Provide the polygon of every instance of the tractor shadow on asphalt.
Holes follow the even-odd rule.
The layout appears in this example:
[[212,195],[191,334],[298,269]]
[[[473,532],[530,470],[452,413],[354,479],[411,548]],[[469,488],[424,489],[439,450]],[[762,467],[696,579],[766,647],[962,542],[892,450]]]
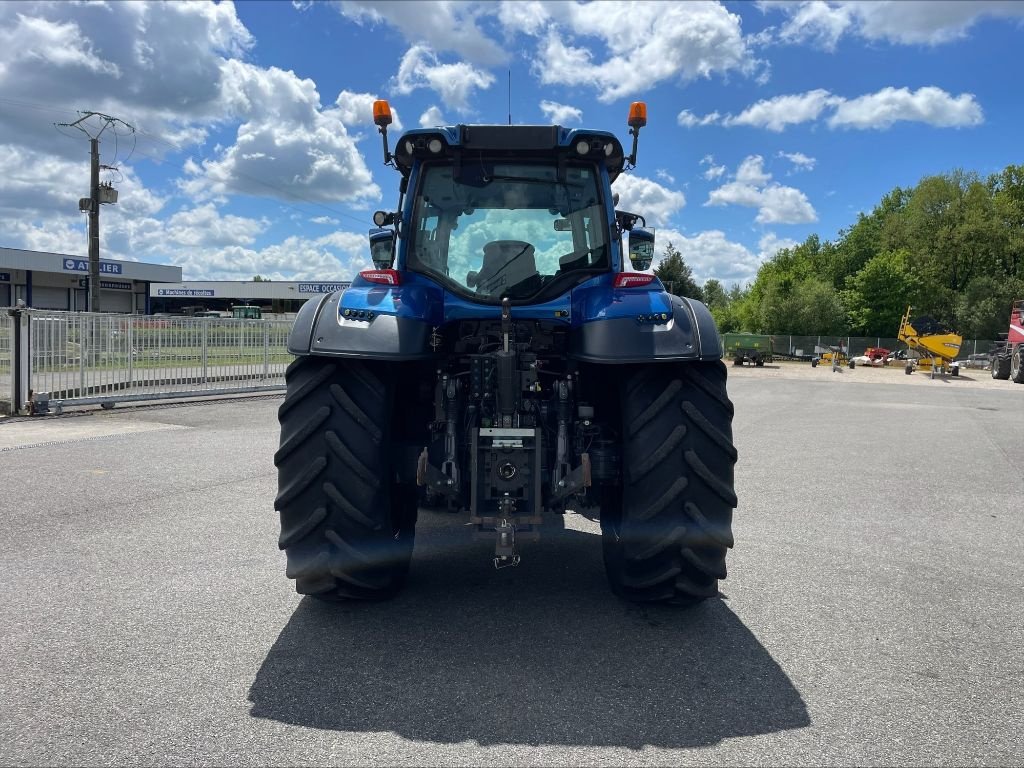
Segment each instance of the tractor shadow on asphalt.
[[628,605],[612,595],[605,580],[598,534],[548,525],[540,542],[523,544],[521,566],[496,572],[491,563],[492,542],[473,541],[465,528],[443,513],[421,512],[410,584],[395,601],[375,604],[327,604],[304,597],[262,664],[249,691],[252,716],[314,728],[360,732],[392,732],[411,740],[450,743],[557,745],[679,748],[713,745],[725,739],[807,727],[811,722],[800,694],[773,658],[722,600],[712,600],[691,609]]

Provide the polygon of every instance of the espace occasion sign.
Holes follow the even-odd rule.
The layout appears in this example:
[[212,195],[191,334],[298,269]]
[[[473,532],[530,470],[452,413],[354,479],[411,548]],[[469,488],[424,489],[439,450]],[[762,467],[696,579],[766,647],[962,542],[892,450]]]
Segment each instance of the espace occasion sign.
[[336,291],[342,290],[348,287],[349,283],[299,283],[298,288],[298,293],[325,294],[332,293]]

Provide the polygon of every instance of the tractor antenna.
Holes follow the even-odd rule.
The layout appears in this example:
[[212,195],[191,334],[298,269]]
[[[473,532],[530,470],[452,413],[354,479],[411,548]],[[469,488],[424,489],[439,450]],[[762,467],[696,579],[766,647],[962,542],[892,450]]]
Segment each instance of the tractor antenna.
[[512,123],[511,108],[511,70],[509,67],[508,72],[508,85],[507,89],[508,93],[508,123],[511,127]]

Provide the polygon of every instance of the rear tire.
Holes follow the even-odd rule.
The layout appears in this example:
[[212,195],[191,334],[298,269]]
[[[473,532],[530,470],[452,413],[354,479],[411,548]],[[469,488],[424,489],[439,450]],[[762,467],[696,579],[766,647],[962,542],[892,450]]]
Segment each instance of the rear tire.
[[690,605],[718,595],[718,580],[726,578],[725,552],[733,546],[732,513],[737,501],[734,489],[734,466],[738,455],[732,441],[733,407],[726,390],[727,367],[720,361],[676,364],[653,364],[625,376],[620,383],[623,420],[623,485],[604,490],[601,513],[602,537],[605,567],[612,590],[623,599],[639,602],[668,602]]
[[993,379],[1001,380],[1005,380],[1009,379],[1011,371],[1011,363],[1010,358],[999,356],[992,359],[991,368],[991,375]]
[[1010,371],[1009,375],[1013,382],[1018,383],[1024,383],[1024,367],[1021,360],[1021,347],[1019,346],[1014,349],[1011,357],[1010,366]]
[[394,596],[404,584],[412,554],[417,506],[415,486],[398,485],[392,461],[391,419],[397,377],[395,368],[358,361],[316,357],[300,357],[286,369],[287,396],[278,411],[282,437],[275,457],[280,489],[274,504],[282,519],[279,547],[287,552],[287,576],[296,581],[296,592],[327,600],[351,599],[378,600]]

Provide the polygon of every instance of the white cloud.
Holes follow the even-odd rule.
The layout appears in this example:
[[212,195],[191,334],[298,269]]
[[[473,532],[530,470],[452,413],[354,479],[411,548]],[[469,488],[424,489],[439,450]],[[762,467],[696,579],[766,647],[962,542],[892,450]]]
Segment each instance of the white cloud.
[[775,183],[760,189],[747,184],[730,182],[717,189],[710,191],[708,201],[704,204],[711,206],[738,205],[758,208],[758,213],[755,220],[759,223],[809,223],[817,220],[817,214],[804,193],[797,189]]
[[505,30],[513,32],[521,32],[531,35],[536,35],[542,31],[549,22],[550,17],[544,3],[536,0],[502,0],[499,6],[498,19]]
[[675,184],[676,180],[665,168],[660,168],[656,170],[655,175],[660,179],[670,184]]
[[793,164],[794,168],[792,172],[807,171],[812,171],[817,163],[816,158],[810,157],[800,152],[790,153],[779,151],[776,157],[787,159]]
[[[86,221],[76,202],[88,193],[87,137],[74,132],[71,139],[55,134],[51,122],[71,122],[80,115],[59,105],[78,106],[86,93],[89,107],[121,118],[140,129],[134,167],[125,161],[132,144],[122,127],[116,139],[109,128],[101,139],[101,162],[120,166],[112,177],[119,192],[119,204],[104,206],[100,252],[111,258],[182,263],[189,278],[248,278],[257,273],[279,278],[348,276],[369,263],[365,235],[339,231],[317,239],[291,237],[266,244],[272,223],[268,219],[238,214],[228,208],[227,195],[238,192],[287,200],[363,203],[380,195],[346,125],[358,126],[363,135],[375,133],[370,106],[373,94],[342,91],[335,104],[322,105],[314,82],[281,69],[260,67],[243,59],[254,42],[229,3],[94,3],[0,4],[0,90],[5,100],[0,116],[0,222],[7,245],[82,254],[87,250]],[[174,158],[170,168],[183,167],[184,179],[166,181],[167,189],[148,188],[138,176],[142,162],[182,150],[180,145],[190,145],[191,159]],[[191,197],[185,207],[170,207],[177,190]],[[215,132],[222,143],[212,148],[201,145]],[[322,225],[337,226],[338,219],[316,217]]]
[[[646,91],[664,81],[677,80],[686,81],[736,71],[752,74],[758,65],[751,56],[740,28],[740,17],[718,4],[624,2],[609,0],[596,6],[589,3],[548,3],[543,6],[550,19],[545,26],[532,25],[533,34],[541,37],[538,54],[535,59],[534,71],[542,83],[574,86],[586,85],[597,91],[599,101],[608,102]],[[601,40],[608,52],[607,58],[598,62],[593,49],[582,44],[587,37]]]
[[786,42],[797,43],[809,42],[829,51],[834,50],[837,43],[853,22],[851,9],[841,6],[834,6],[820,0],[802,3],[795,8],[795,12],[780,30],[780,38]]
[[707,154],[701,160],[699,165],[708,167],[703,173],[703,177],[708,180],[714,180],[721,177],[726,172],[726,166],[722,165],[716,165],[713,155]]
[[251,245],[266,228],[268,222],[232,215],[222,215],[213,204],[208,203],[191,209],[179,211],[171,216],[166,222],[164,238],[175,245],[212,247],[234,245]]
[[[408,43],[415,44],[422,43],[437,51],[454,53],[480,65],[493,66],[505,63],[508,58],[504,48],[481,29],[477,22],[483,15],[496,11],[495,7],[468,2],[450,2],[446,0],[418,0],[414,3],[389,0],[342,1],[338,6],[343,15],[355,22],[369,25],[387,23],[399,30]],[[518,17],[530,12],[525,10]],[[506,18],[512,18],[512,14],[506,14]]]
[[683,193],[669,189],[652,180],[630,174],[621,174],[614,183],[613,190],[621,196],[618,208],[643,215],[649,226],[664,226],[686,203]]
[[[954,96],[935,86],[926,86],[914,91],[904,88],[887,87],[873,93],[850,99],[835,95],[824,89],[817,89],[799,94],[785,94],[758,101],[737,115],[727,115],[719,121],[726,126],[746,125],[780,132],[792,125],[817,121],[827,111],[832,111],[826,121],[830,128],[884,129],[899,121],[919,122],[937,127],[961,127],[983,123],[983,113],[973,94],[967,93]],[[680,125],[693,126],[718,118],[717,111],[701,119],[684,111],[680,116]]]
[[[373,121],[373,103],[381,97],[370,93],[356,93],[346,90],[342,90],[335,101],[336,113],[342,124],[349,128],[354,128],[358,130],[371,131],[376,135],[376,127]],[[389,131],[399,132],[404,129],[396,108],[391,105],[391,110],[393,121],[389,127]]]
[[809,223],[817,220],[817,213],[804,193],[796,188],[781,185],[776,182],[769,183],[772,176],[763,170],[763,157],[756,155],[744,158],[735,175],[735,179],[710,192],[704,206],[717,206],[736,205],[758,208],[758,213],[755,220],[759,223]]
[[722,230],[706,230],[691,236],[669,229],[659,229],[656,249],[659,259],[669,241],[677,248],[688,266],[692,269],[694,278],[701,285],[709,279],[715,278],[727,286],[735,283],[743,284],[753,280],[762,259],[745,246],[729,240]]
[[340,108],[321,110],[319,96],[312,81],[274,67],[264,69],[236,60],[230,60],[224,65],[223,82],[226,108],[245,121],[238,128],[235,144],[222,151],[216,159],[205,159],[186,168],[194,175],[181,183],[182,190],[200,199],[232,193],[316,202],[369,201],[380,199],[380,192],[353,140],[347,133],[343,120],[346,110]]
[[751,185],[734,181],[726,183],[710,192],[709,197],[705,205],[712,206],[739,205],[749,207],[759,207],[762,201],[762,194],[761,190]]
[[336,226],[341,223],[338,219],[327,216],[318,216],[310,219],[310,222],[316,224],[321,225]]
[[758,245],[759,249],[758,257],[763,262],[768,260],[775,256],[779,250],[795,248],[800,243],[790,238],[781,238],[772,232],[768,232],[760,238]]
[[1020,3],[995,0],[964,0],[929,3],[889,2],[846,4],[858,18],[860,34],[869,39],[882,39],[905,44],[939,44],[951,41],[965,36],[969,28],[982,19],[988,17],[1024,17],[1024,6]]
[[977,125],[983,122],[983,111],[972,95],[965,93],[955,97],[936,87],[923,87],[913,92],[906,88],[895,89],[890,87],[868,95],[840,103],[835,112],[828,120],[828,125],[833,128],[880,129],[889,127],[898,121],[920,122],[939,127],[959,127]]
[[825,108],[838,100],[826,90],[818,89],[801,94],[783,95],[759,101],[736,116],[729,116],[723,121],[726,126],[747,125],[766,128],[773,131],[782,131],[789,125],[816,120]]
[[87,93],[88,108],[119,117],[148,132],[140,137],[140,150],[161,151],[167,146],[153,141],[153,134],[166,136],[176,143],[206,136],[196,123],[220,120],[224,115],[220,73],[226,57],[243,55],[254,43],[250,34],[238,19],[231,3],[178,3],[0,3],[0,89],[5,99],[25,105],[21,108],[6,106],[0,111],[0,142],[38,148],[68,157],[81,155],[81,145],[70,141],[53,141],[52,121],[69,122],[81,117],[71,108],[80,104]]
[[743,285],[753,281],[761,264],[783,248],[790,248],[798,245],[797,241],[787,238],[781,238],[771,231],[760,238],[757,253],[741,243],[731,241],[721,229],[706,230],[690,236],[673,229],[662,228],[657,231],[656,260],[654,266],[659,263],[665,247],[670,242],[679,250],[685,262],[693,271],[693,277],[701,286],[709,279],[716,279],[727,287],[735,283]]
[[410,43],[424,43],[437,51],[452,51],[484,66],[496,66],[507,61],[508,55],[498,43],[486,36],[477,25],[477,20],[485,9],[475,3],[455,3],[442,0],[358,0],[358,2],[341,2],[338,7],[342,14],[357,24],[375,25],[387,23],[399,31]]
[[446,122],[440,110],[437,106],[431,106],[419,117],[419,125],[424,128],[440,126],[446,125]]
[[[388,24],[399,31],[412,48],[455,54],[469,63],[461,78],[491,74],[477,67],[492,67],[505,64],[518,36],[533,38],[537,48],[523,52],[534,61],[534,72],[541,83],[592,87],[604,102],[644,92],[664,81],[686,81],[737,72],[764,80],[767,76],[767,62],[754,59],[741,29],[741,19],[719,3],[667,3],[606,0],[600,4],[538,0],[499,3],[428,1],[412,3],[377,0],[340,2],[341,13],[360,24]],[[486,33],[494,25],[504,34],[504,41],[495,40]]]
[[736,181],[742,184],[746,184],[756,186],[762,186],[768,182],[771,178],[771,174],[765,172],[763,166],[764,160],[762,156],[758,155],[753,155],[745,158],[739,166],[735,175]]
[[[314,239],[291,236],[278,243],[257,249],[235,246],[216,249],[206,248],[184,249],[175,253],[174,261],[181,266],[188,279],[229,280],[246,280],[256,273],[273,280],[350,280],[359,270],[370,268],[369,251],[365,238],[349,233],[343,233],[351,235],[352,243],[343,242],[341,238],[330,236]],[[354,248],[355,238],[359,238],[360,248]]]
[[427,88],[437,92],[446,105],[461,112],[466,112],[470,110],[469,100],[475,90],[480,89],[485,90],[493,84],[495,78],[490,73],[465,62],[442,64],[432,49],[424,45],[413,45],[405,54],[400,63],[398,73],[393,81],[396,92],[402,94],[408,94],[419,88]]
[[582,110],[573,106],[565,105],[547,100],[540,101],[540,108],[548,122],[558,125],[566,125],[574,122],[579,124],[582,120]]
[[703,175],[704,178],[708,180],[714,180],[719,178],[726,172],[726,166],[722,165],[711,166],[706,169]]
[[798,189],[773,183],[761,191],[762,195],[756,220],[759,223],[783,223],[790,224],[815,222],[818,217],[815,210],[804,193]]
[[777,3],[771,2],[758,3],[762,8],[781,11],[789,16],[779,32],[779,39],[788,43],[809,43],[831,51],[845,34],[854,34],[869,40],[883,40],[897,44],[919,44],[938,45],[965,37],[969,29],[984,18],[1005,18],[1024,17],[1024,4],[1004,0],[945,0],[941,2],[913,2],[886,0],[874,2],[826,2],[815,0],[808,2]]
[[720,122],[721,115],[716,111],[703,116],[699,117],[690,111],[683,109],[677,116],[677,123],[682,127],[690,128],[700,126],[704,126]]

